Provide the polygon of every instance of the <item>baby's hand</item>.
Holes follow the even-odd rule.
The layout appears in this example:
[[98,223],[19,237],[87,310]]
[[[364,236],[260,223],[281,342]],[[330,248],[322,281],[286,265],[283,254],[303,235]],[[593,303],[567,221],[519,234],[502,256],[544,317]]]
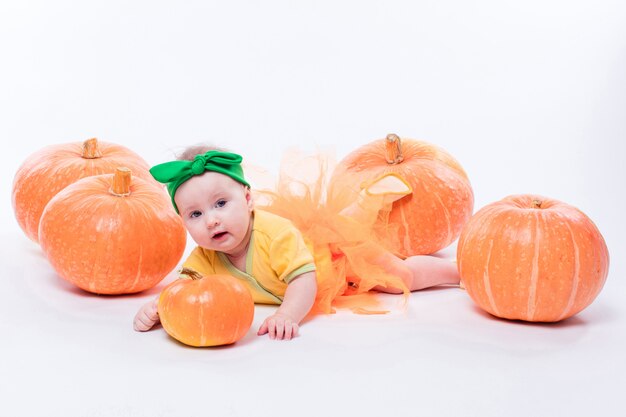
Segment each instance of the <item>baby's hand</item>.
[[158,299],[156,298],[143,306],[142,306],[135,316],[133,324],[134,330],[139,331],[147,331],[160,321],[158,313]]
[[297,336],[298,335],[299,327],[298,323],[285,315],[277,313],[265,319],[258,331],[258,335],[263,335],[269,333],[270,339],[289,340]]

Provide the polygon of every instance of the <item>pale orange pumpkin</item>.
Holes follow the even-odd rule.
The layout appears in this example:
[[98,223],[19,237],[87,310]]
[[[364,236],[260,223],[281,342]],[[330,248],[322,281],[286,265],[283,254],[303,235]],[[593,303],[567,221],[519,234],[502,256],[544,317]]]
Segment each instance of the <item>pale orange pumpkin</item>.
[[161,323],[168,334],[182,343],[195,347],[224,345],[233,343],[243,338],[251,326],[254,314],[254,302],[249,290],[235,278],[227,275],[212,275],[204,277],[200,274],[190,269],[184,268],[182,273],[191,279],[177,279],[164,289],[159,297],[158,310]]
[[99,294],[118,294],[135,293],[153,287],[175,268],[183,254],[186,242],[186,232],[181,219],[172,208],[170,199],[165,190],[140,178],[131,178],[130,170],[119,167],[115,174],[106,174],[84,178],[66,187],[50,200],[42,214],[39,231],[41,247],[53,267],[62,278],[87,291]]
[[594,300],[604,285],[608,273],[609,255],[604,239],[595,225],[584,213],[572,206],[553,199],[532,195],[513,195],[484,207],[473,216],[460,236],[457,249],[457,259],[460,276],[469,296],[484,310],[497,317],[529,321],[552,322],[568,318],[584,309]]
[[84,177],[114,172],[117,167],[122,166],[128,167],[134,175],[150,181],[154,181],[149,173],[149,166],[141,157],[125,147],[116,144],[98,141],[94,137],[84,142],[75,142],[48,146],[30,155],[18,170],[14,178],[12,192],[12,202],[14,213],[19,225],[27,236],[33,241],[38,242],[38,229],[41,215],[46,205],[56,194],[67,186]]
[[389,134],[386,139],[376,140],[353,151],[340,162],[332,175],[330,193],[332,198],[342,195],[344,199],[355,201],[363,188],[373,181],[389,173],[394,173],[403,179],[412,189],[411,194],[395,201],[384,223],[390,227],[377,232],[391,251],[402,257],[424,254],[431,254],[450,245],[459,235],[462,228],[470,218],[473,208],[473,192],[467,176],[460,164],[447,152],[440,148],[426,142],[409,139],[400,139],[397,135]]

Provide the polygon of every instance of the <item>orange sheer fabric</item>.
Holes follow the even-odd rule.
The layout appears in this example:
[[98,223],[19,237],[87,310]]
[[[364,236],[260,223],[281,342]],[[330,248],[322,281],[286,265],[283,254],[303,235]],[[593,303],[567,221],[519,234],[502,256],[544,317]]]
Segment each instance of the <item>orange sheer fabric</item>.
[[[253,186],[256,207],[276,214],[291,220],[302,233],[315,259],[318,288],[318,292],[314,308],[316,312],[331,313],[336,308],[348,308],[358,314],[378,314],[388,312],[381,309],[376,297],[363,295],[377,286],[400,289],[406,296],[410,293],[405,282],[410,282],[411,272],[399,262],[393,262],[394,255],[385,249],[386,243],[383,239],[396,234],[377,232],[391,228],[386,222],[392,202],[411,192],[410,187],[400,178],[380,178],[370,184],[355,184],[358,194],[335,188],[327,182],[332,172],[332,160],[326,155],[305,156],[291,151],[285,156],[277,179],[272,186],[268,186],[268,175],[247,167],[247,175]],[[347,196],[358,195],[357,201]]]

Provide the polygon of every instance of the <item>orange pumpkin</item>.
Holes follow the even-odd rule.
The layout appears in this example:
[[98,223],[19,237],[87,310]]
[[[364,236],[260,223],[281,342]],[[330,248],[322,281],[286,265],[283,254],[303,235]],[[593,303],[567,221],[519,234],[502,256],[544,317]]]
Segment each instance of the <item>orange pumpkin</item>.
[[182,343],[192,346],[216,346],[234,343],[244,337],[251,326],[254,314],[254,302],[248,289],[234,277],[223,275],[213,275],[205,277],[190,269],[184,268],[182,273],[192,279],[180,279],[173,282],[164,289],[159,297],[158,310],[161,323],[168,334]]
[[460,236],[457,249],[457,261],[461,279],[471,298],[485,311],[502,318],[544,322],[552,322],[565,319],[581,311],[594,300],[602,288],[608,274],[609,256],[605,241],[594,223],[583,213],[574,207],[556,200],[534,195],[513,195],[484,207],[473,216]]
[[366,185],[388,173],[393,173],[401,177],[412,189],[412,193],[394,202],[387,219],[379,219],[379,226],[383,224],[390,227],[377,232],[388,248],[393,252],[403,257],[415,255],[433,253],[448,246],[459,236],[462,228],[470,218],[473,208],[473,192],[467,176],[460,164],[447,152],[429,143],[408,139],[400,139],[397,135],[389,134],[386,139],[376,140],[357,149],[345,157],[337,166],[331,179],[330,195],[333,199],[342,194],[349,200],[356,201],[358,194]]
[[62,278],[89,292],[100,294],[122,294],[139,292],[154,286],[176,267],[184,252],[186,241],[186,233],[181,219],[172,208],[170,200],[165,190],[139,178],[131,178],[130,170],[119,167],[115,174],[106,174],[84,178],[68,186],[51,199],[42,215],[39,231],[40,243],[43,251],[54,268]]
[[113,173],[118,166],[128,167],[137,176],[153,181],[147,164],[141,157],[130,150],[120,145],[98,141],[94,137],[82,143],[77,142],[53,145],[46,147],[31,155],[20,167],[14,177],[12,195],[13,210],[19,225],[28,237],[38,243],[38,229],[41,215],[47,203],[60,191],[70,184],[84,177],[108,173]]

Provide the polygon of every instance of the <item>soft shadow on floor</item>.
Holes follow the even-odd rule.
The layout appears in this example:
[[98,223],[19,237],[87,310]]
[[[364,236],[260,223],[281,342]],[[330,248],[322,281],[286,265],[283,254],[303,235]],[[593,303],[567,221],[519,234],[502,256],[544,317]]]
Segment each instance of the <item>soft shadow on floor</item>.
[[586,309],[578,314],[558,322],[533,322],[521,320],[513,320],[497,317],[486,312],[473,304],[471,307],[473,312],[491,321],[496,322],[507,323],[516,326],[561,329],[573,328],[601,322],[609,322],[613,321],[617,318],[617,314],[607,305],[599,306],[593,310],[601,310],[599,315],[597,311],[586,313]]

